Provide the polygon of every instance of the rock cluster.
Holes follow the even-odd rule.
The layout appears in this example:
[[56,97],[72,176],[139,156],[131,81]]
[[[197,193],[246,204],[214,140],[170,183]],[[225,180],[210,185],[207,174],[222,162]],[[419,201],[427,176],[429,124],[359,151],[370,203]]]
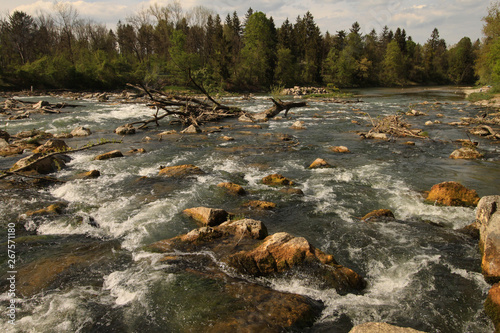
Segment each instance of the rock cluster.
[[310,87],[306,87],[294,86],[293,88],[289,88],[283,89],[281,93],[284,95],[288,95],[299,96],[314,94],[328,94],[329,92],[326,88]]

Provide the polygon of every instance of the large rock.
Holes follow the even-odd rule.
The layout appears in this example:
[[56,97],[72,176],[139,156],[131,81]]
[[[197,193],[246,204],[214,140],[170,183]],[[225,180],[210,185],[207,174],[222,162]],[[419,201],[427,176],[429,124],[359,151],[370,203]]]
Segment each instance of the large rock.
[[308,275],[317,280],[319,285],[325,288],[335,288],[340,294],[363,289],[366,284],[363,278],[350,269],[337,264],[333,256],[324,253],[313,246],[303,237],[296,237],[284,232],[267,236],[267,228],[259,221],[248,219],[234,221],[228,221],[216,227],[205,227],[193,230],[186,234],[151,244],[149,249],[156,252],[171,252],[175,251],[190,252],[197,252],[203,249],[212,251],[216,258],[232,267],[241,274],[256,276],[266,276],[286,273],[293,270]]
[[166,167],[162,167],[159,172],[159,175],[176,178],[184,178],[195,175],[202,175],[206,173],[198,167],[194,165],[190,164],[187,165],[182,165]]
[[394,326],[386,323],[382,323],[370,322],[371,323],[366,323],[355,326],[349,333],[422,333],[424,332],[410,328],[406,328]]
[[484,305],[486,314],[490,317],[495,327],[495,332],[500,332],[500,283],[496,283],[498,284],[493,285],[491,289],[489,290],[487,298]]
[[395,217],[392,211],[388,209],[378,209],[380,210],[375,210],[367,214],[363,217],[362,216],[362,220],[366,222],[371,221],[389,220],[393,220],[396,218]]
[[185,129],[180,132],[183,134],[194,134],[201,133],[201,129],[198,127],[194,125],[190,125]]
[[136,133],[136,131],[133,125],[127,124],[125,125],[120,126],[114,130],[115,133],[119,135],[131,135]]
[[184,209],[183,213],[205,226],[215,226],[220,224],[224,222],[228,219],[229,214],[225,210],[221,209],[217,209],[204,207],[196,207],[194,208]]
[[124,156],[122,152],[119,150],[114,150],[109,152],[101,154],[95,157],[94,160],[105,160],[114,158],[123,157]]
[[318,158],[314,161],[313,161],[309,167],[310,169],[325,168],[331,168],[332,166],[327,162],[324,159]]
[[475,190],[471,190],[457,182],[444,182],[433,186],[426,199],[426,201],[437,204],[447,206],[476,206],[478,203],[480,198]]
[[229,182],[218,183],[217,187],[222,188],[223,188],[228,192],[231,194],[238,195],[244,195],[247,193],[246,192],[243,187],[237,184]]
[[75,137],[83,137],[91,135],[92,133],[90,129],[81,126],[76,128],[75,128],[70,134]]
[[484,157],[485,156],[476,149],[471,147],[464,147],[459,149],[458,149],[451,153],[450,158],[453,159],[465,159],[470,160],[475,159],[479,159]]
[[476,213],[476,220],[479,225],[480,237],[479,245],[482,253],[482,262],[481,267],[486,280],[490,282],[496,282],[500,281],[500,195],[495,196],[487,196],[482,198],[479,202]]
[[20,168],[23,171],[34,171],[40,174],[47,174],[55,172],[60,170],[65,167],[67,162],[72,161],[70,157],[66,155],[60,154],[45,156],[39,153],[38,154],[34,154],[19,160],[14,165],[9,171],[18,171]]
[[46,143],[36,148],[33,152],[34,153],[47,153],[59,151],[64,151],[69,150],[69,148],[63,140],[57,139],[49,139]]

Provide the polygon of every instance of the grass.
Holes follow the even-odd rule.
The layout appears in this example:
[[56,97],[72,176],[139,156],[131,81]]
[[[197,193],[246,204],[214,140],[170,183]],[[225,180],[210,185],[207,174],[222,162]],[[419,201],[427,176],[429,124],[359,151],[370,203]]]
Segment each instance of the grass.
[[500,94],[500,86],[494,86],[486,92],[478,92],[470,94],[467,98],[470,102],[475,102],[489,100],[493,99],[496,95]]

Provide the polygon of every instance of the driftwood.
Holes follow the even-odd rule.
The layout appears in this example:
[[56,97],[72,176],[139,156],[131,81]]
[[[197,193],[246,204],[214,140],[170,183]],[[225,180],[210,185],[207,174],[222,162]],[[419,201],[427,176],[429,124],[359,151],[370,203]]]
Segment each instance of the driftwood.
[[365,137],[370,137],[370,134],[375,133],[384,133],[394,137],[408,137],[419,138],[421,139],[426,137],[417,134],[421,132],[420,130],[410,130],[411,125],[407,123],[403,120],[401,116],[391,115],[378,120],[377,124],[374,124],[374,128],[371,129]]
[[[196,87],[205,97],[204,99],[188,96],[182,96],[166,93],[156,90],[151,90],[143,86],[128,85],[146,93],[151,101],[150,106],[156,108],[156,111],[152,118],[144,121],[138,121],[127,125],[134,125],[141,124],[138,129],[145,128],[149,123],[155,123],[159,127],[159,120],[171,115],[176,117],[185,126],[193,125],[198,126],[207,122],[217,121],[226,118],[231,118],[245,116],[255,121],[255,113],[249,112],[237,107],[224,105],[216,100],[199,84],[190,76],[190,83]],[[306,102],[283,102],[279,100],[270,99],[275,103],[272,107],[265,111],[264,115],[267,119],[277,116],[281,111],[285,111],[285,117],[289,110],[293,108],[306,106]]]

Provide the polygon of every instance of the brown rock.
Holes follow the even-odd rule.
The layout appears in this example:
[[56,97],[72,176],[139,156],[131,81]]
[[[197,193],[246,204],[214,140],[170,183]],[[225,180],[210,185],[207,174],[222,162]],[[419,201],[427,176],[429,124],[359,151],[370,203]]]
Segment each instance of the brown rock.
[[90,129],[83,127],[80,126],[80,127],[75,128],[71,133],[72,136],[75,137],[82,137],[91,135],[92,133]]
[[193,208],[186,209],[182,212],[195,220],[205,226],[215,226],[220,224],[226,221],[229,214],[225,210],[221,209],[216,209],[204,207],[197,207]]
[[303,130],[307,128],[304,125],[304,121],[297,121],[293,123],[291,127],[293,129],[299,130]]
[[317,158],[309,167],[310,169],[323,168],[331,168],[332,166],[323,159],[319,158]]
[[395,217],[392,211],[388,209],[378,209],[380,210],[375,210],[367,214],[363,217],[362,216],[362,220],[366,222],[384,219],[395,219]]
[[500,196],[496,196],[487,196],[482,198],[479,202],[476,213],[476,221],[479,226],[480,237],[479,242],[479,246],[482,253],[482,261],[481,265],[483,274],[488,282],[500,282],[500,200]]
[[226,189],[229,193],[236,195],[244,195],[247,193],[246,192],[243,187],[237,184],[228,182],[222,182],[224,183],[220,183],[216,186],[218,187]]
[[253,200],[244,204],[243,206],[255,209],[264,210],[271,210],[275,208],[276,208],[276,204],[272,202],[263,201],[259,200]]
[[274,174],[264,177],[262,180],[264,184],[272,186],[283,186],[294,185],[293,181],[292,181],[285,177],[279,174]]
[[18,171],[19,169],[23,169],[23,171],[34,171],[40,174],[47,174],[55,172],[65,167],[67,162],[68,162],[72,159],[69,156],[61,154],[51,155],[45,157],[39,153],[38,154],[34,154],[20,160],[14,164],[10,171]]
[[180,132],[180,133],[185,134],[196,134],[201,132],[201,129],[198,127],[194,125],[190,125],[190,126]]
[[158,175],[167,176],[165,177],[183,178],[188,177],[194,175],[201,175],[206,173],[203,171],[198,167],[191,164],[187,164],[189,165],[184,165],[165,167],[161,168]]
[[47,153],[59,151],[65,151],[69,149],[70,149],[63,140],[57,139],[49,139],[46,143],[41,146],[37,147],[33,152],[34,153]]
[[333,146],[335,147],[331,147],[330,150],[336,153],[350,153],[350,151],[347,147],[343,146]]
[[366,323],[358,325],[351,329],[350,333],[425,333],[411,328],[406,328],[394,326],[386,323],[381,323],[369,322],[371,323]]
[[47,207],[34,211],[29,211],[24,214],[28,217],[33,216],[54,215],[60,215],[65,207],[66,205],[59,203],[57,204],[52,204]]
[[455,150],[450,156],[451,159],[465,159],[470,160],[475,159],[479,159],[484,157],[485,156],[474,148],[470,147],[462,147],[462,148]]
[[280,189],[279,192],[290,195],[304,195],[304,193],[301,189],[293,188],[282,188],[284,189]]
[[490,317],[495,327],[495,332],[500,332],[500,283],[496,283],[498,284],[493,285],[491,289],[489,290],[487,298],[484,305],[486,314]]
[[96,170],[90,170],[92,171],[85,172],[77,175],[76,178],[81,179],[94,179],[100,177],[100,171]]
[[133,125],[127,124],[126,125],[120,126],[114,130],[114,134],[115,133],[119,135],[131,135],[136,133],[136,131]]
[[114,158],[123,157],[124,156],[121,151],[117,150],[113,150],[113,151],[102,154],[95,157],[94,160],[105,160]]
[[468,189],[464,186],[457,182],[444,182],[433,186],[426,199],[426,201],[437,204],[447,206],[476,206],[480,199],[476,191]]

